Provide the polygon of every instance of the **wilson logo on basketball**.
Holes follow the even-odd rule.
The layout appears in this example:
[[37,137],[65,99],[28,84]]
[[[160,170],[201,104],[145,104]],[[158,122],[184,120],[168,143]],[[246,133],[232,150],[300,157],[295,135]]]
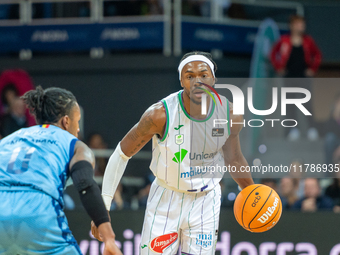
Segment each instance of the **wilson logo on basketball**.
[[265,223],[269,218],[275,211],[278,204],[279,204],[279,200],[276,196],[272,207],[269,206],[266,212],[265,212],[260,218],[256,219],[262,223]]
[[156,253],[163,253],[163,251],[177,240],[178,236],[178,235],[175,231],[175,233],[166,234],[155,238],[149,243],[149,246],[150,250]]
[[267,211],[266,211],[260,218],[256,219],[262,223],[265,223],[269,218],[275,211],[279,203],[279,200],[276,196],[272,207],[268,207]]
[[259,201],[261,198],[261,196],[256,196],[253,203],[252,202],[252,207],[256,207],[256,205]]

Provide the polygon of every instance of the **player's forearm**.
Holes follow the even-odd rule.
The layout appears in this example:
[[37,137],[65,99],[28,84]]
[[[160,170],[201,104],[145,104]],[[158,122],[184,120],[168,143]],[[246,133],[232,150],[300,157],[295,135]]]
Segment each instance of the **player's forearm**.
[[229,165],[234,166],[235,166],[236,170],[235,172],[231,171],[230,174],[231,176],[240,187],[242,189],[243,189],[248,186],[254,184],[254,182],[253,180],[250,172],[245,171],[246,167],[248,167],[248,164],[246,160],[243,155],[242,156],[237,159],[236,159]]
[[79,193],[80,199],[86,211],[97,227],[98,226],[106,222],[109,222],[109,218],[107,214],[100,194],[100,190],[98,186],[93,179],[93,170],[92,165],[87,161],[83,160],[77,162],[72,166],[71,171],[71,177],[75,186]]
[[118,143],[117,147],[114,152],[111,156],[105,170],[104,179],[103,177],[102,195],[105,205],[106,209],[109,211],[113,197],[115,193],[119,183],[122,177],[129,159],[131,158],[127,156],[122,152],[120,145]]
[[247,178],[233,178],[237,184],[238,184],[241,189],[243,189],[250,185],[254,184],[254,182],[252,178],[253,177],[249,177]]

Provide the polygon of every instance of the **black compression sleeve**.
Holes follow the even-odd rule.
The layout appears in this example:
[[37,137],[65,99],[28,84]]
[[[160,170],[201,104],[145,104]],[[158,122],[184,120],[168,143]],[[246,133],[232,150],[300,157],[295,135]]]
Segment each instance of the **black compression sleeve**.
[[71,177],[75,186],[79,193],[81,201],[86,211],[97,227],[101,224],[109,221],[109,217],[107,212],[103,201],[101,196],[99,187],[93,179],[93,169],[91,164],[87,161],[83,160],[84,161],[79,161],[72,166],[71,171]]

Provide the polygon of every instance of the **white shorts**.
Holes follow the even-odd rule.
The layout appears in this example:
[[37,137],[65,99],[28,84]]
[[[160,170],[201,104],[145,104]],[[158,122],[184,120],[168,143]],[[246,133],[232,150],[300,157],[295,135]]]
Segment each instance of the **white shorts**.
[[207,192],[187,194],[174,191],[160,186],[154,181],[152,184],[149,195],[147,205],[141,238],[140,255],[163,254],[173,255],[177,253],[180,244],[181,248],[181,254],[210,255],[215,253],[215,248],[217,240],[221,199],[221,189],[219,184],[212,190]]

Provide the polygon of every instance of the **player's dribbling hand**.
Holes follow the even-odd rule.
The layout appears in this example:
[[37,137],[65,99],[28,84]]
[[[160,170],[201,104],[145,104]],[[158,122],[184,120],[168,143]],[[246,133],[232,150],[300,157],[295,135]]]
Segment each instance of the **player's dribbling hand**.
[[122,253],[117,246],[115,242],[115,239],[111,239],[105,242],[104,252],[103,255],[123,255]]
[[91,232],[92,234],[97,240],[102,242],[103,240],[103,239],[100,234],[97,227],[96,226],[92,220],[91,223]]

